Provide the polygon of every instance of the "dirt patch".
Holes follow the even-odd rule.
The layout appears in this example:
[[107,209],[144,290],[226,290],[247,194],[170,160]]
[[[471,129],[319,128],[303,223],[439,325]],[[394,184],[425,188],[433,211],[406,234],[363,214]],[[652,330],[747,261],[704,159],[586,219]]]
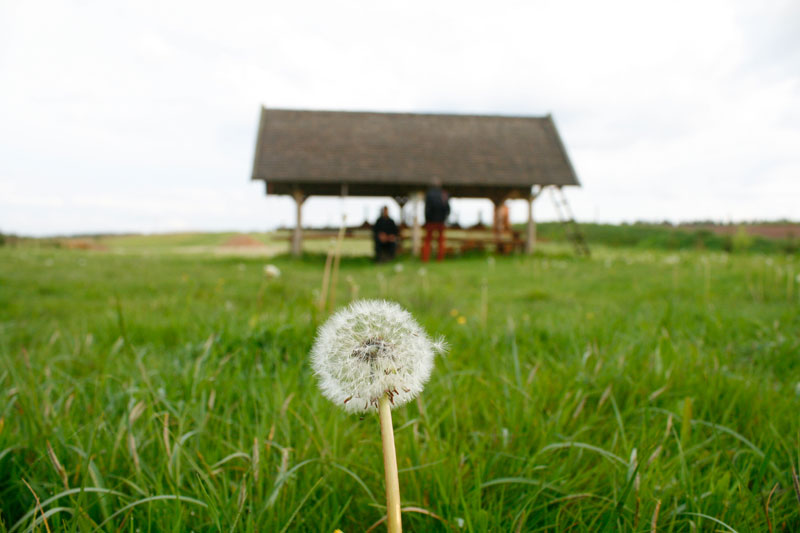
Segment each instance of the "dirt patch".
[[225,241],[219,246],[226,247],[262,247],[266,246],[264,243],[248,235],[241,234],[232,236]]
[[775,239],[795,239],[800,238],[800,224],[776,224],[750,225],[746,224],[741,226],[737,225],[716,225],[688,226],[689,229],[704,229],[720,235],[733,235],[742,227],[749,235]]
[[73,250],[107,251],[108,250],[107,246],[93,241],[82,239],[66,239],[61,241],[61,245],[65,248]]
[[800,225],[765,225],[763,226],[758,226],[746,227],[747,231],[751,234],[765,237],[779,239],[800,238]]

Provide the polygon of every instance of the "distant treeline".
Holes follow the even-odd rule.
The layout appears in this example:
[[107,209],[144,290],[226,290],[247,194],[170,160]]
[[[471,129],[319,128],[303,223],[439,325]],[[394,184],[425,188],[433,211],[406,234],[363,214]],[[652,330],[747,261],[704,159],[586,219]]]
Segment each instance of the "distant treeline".
[[[791,236],[780,238],[768,238],[756,235],[746,229],[752,225],[727,226],[726,231],[713,231],[707,227],[673,226],[666,224],[651,224],[641,223],[616,225],[583,223],[580,227],[589,244],[600,244],[612,247],[632,247],[648,249],[678,250],[685,249],[701,249],[732,252],[789,253],[800,253],[800,240]],[[540,240],[562,241],[567,238],[562,224],[555,222],[537,223],[537,235]]]
[[60,241],[56,238],[49,237],[45,238],[24,237],[19,235],[0,232],[0,246],[32,245],[42,247],[60,247]]

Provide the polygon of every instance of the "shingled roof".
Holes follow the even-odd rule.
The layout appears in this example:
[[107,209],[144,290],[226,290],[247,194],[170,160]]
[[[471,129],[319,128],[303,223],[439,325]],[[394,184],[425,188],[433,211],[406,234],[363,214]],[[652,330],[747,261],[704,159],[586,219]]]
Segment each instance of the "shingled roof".
[[551,116],[533,117],[283,110],[262,108],[252,179],[265,181],[270,194],[290,194],[298,188],[305,194],[339,195],[344,184],[348,195],[367,196],[401,196],[427,187],[437,177],[452,196],[470,197],[527,196],[533,185],[580,185]]

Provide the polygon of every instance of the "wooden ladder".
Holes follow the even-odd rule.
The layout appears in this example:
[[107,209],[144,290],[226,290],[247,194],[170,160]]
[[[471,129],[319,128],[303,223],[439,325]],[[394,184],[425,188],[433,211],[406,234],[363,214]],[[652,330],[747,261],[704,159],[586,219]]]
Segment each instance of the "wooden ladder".
[[588,257],[591,255],[584,234],[575,220],[573,213],[561,186],[553,186],[549,187],[559,220],[564,228],[567,239],[573,243],[577,255]]

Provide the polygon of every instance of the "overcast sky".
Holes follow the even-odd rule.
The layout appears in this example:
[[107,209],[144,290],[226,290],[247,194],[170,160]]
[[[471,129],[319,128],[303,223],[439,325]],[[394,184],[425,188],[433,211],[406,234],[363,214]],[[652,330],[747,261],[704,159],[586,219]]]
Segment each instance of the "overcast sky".
[[[286,2],[109,1],[51,2],[4,0],[0,3],[0,231],[38,235],[82,232],[265,229],[294,222],[291,199],[265,196],[262,182],[249,182],[260,106],[313,109],[553,115],[583,185],[568,194],[578,218],[583,221],[800,219],[800,1],[646,1],[414,2]],[[375,216],[380,201],[311,198],[303,213],[310,224],[336,223],[344,210],[352,222]],[[456,201],[454,208],[463,223],[489,218],[489,201]],[[553,218],[552,201],[546,197],[536,201],[537,217]],[[524,204],[514,205],[511,218],[524,220]]]

